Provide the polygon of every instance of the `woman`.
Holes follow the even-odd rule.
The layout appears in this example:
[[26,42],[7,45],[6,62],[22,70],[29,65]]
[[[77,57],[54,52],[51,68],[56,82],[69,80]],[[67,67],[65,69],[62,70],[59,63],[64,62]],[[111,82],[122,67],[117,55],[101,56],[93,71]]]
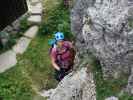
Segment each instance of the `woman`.
[[51,53],[50,55],[52,64],[56,71],[56,75],[55,75],[57,80],[60,81],[63,77],[64,79],[65,74],[66,76],[72,68],[75,54],[74,51],[72,43],[68,41],[64,41],[64,34],[62,32],[58,32],[55,34],[56,44],[54,44],[53,49],[52,47]]

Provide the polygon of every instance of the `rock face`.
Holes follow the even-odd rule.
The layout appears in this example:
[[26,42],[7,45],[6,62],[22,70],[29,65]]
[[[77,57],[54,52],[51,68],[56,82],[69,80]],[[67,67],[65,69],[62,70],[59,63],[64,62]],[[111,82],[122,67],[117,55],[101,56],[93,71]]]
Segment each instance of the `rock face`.
[[58,86],[54,91],[52,95],[50,96],[49,100],[96,100],[95,85],[93,79],[93,74],[91,73],[88,74],[87,72],[87,68],[83,68],[79,71],[71,73],[62,80]]
[[[77,40],[76,45],[78,49],[78,56],[81,56],[84,52],[90,51],[99,59],[102,66],[102,67],[104,78],[118,78],[122,76],[120,75],[131,75],[129,78],[128,88],[133,87],[132,83],[133,81],[133,72],[131,72],[131,68],[133,67],[133,31],[131,27],[129,25],[129,20],[132,20],[133,4],[133,0],[76,0],[74,5],[75,5],[72,11],[71,17],[72,25],[72,30],[75,34]],[[131,93],[131,88],[130,91]]]
[[[111,0],[113,1],[107,0],[103,0],[103,2],[97,2],[95,3],[95,7],[89,7],[87,11],[87,17],[83,19],[85,24],[83,28],[83,33],[82,33],[85,40],[88,45],[87,45],[96,56],[100,59],[101,63],[104,67],[103,68],[103,72],[105,77],[112,77],[116,78],[120,77],[120,75],[124,73],[128,74],[130,73],[130,69],[132,66],[133,54],[132,50],[133,50],[132,46],[132,42],[133,38],[132,37],[133,33],[130,27],[129,28],[128,20],[130,16],[129,12],[130,6],[128,6],[128,2],[124,0]],[[89,23],[86,22],[90,21],[89,22]]]
[[83,56],[83,53],[86,53],[86,46],[82,33],[83,21],[83,17],[86,12],[88,7],[93,5],[94,1],[95,0],[75,0],[73,10],[72,8],[71,15],[71,26],[72,32],[76,33],[74,34],[76,37],[77,42],[76,40],[76,46],[78,49],[77,55],[79,58],[82,54]]

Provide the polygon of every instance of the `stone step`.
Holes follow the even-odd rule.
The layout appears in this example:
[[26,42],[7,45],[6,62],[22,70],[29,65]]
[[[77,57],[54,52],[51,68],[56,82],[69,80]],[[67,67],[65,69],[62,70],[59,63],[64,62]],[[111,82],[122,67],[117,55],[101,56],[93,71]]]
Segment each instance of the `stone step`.
[[31,38],[34,38],[36,35],[39,29],[39,27],[37,26],[33,26],[27,30],[24,34],[24,36]]
[[30,43],[31,39],[25,37],[21,37],[19,41],[17,43],[13,48],[13,52],[14,50],[16,54],[23,54],[26,50],[28,46]]
[[31,2],[30,0],[31,4],[35,4],[41,1],[39,0],[31,0]]
[[43,9],[42,3],[40,2],[37,3],[33,5],[32,4],[30,8],[34,7],[37,8]]
[[113,96],[109,97],[104,100],[119,100],[117,97]]
[[29,13],[30,12],[32,14],[40,14],[41,16],[43,9],[42,4],[41,3],[37,3],[36,5],[30,7]]
[[41,15],[32,15],[27,19],[29,23],[34,23],[38,24],[41,23],[42,19],[41,20]]
[[31,9],[30,13],[34,15],[34,14],[38,14],[41,15],[42,13],[42,9],[38,8],[35,8],[35,7]]
[[16,53],[14,51],[10,50],[0,55],[0,73],[1,73],[16,65],[17,61],[16,57]]

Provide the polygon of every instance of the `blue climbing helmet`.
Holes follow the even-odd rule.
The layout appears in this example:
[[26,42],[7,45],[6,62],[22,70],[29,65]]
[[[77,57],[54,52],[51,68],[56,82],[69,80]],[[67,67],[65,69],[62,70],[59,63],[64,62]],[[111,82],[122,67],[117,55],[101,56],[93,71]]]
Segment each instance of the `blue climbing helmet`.
[[57,32],[56,34],[55,32],[55,37],[56,41],[64,40],[64,34],[61,32]]

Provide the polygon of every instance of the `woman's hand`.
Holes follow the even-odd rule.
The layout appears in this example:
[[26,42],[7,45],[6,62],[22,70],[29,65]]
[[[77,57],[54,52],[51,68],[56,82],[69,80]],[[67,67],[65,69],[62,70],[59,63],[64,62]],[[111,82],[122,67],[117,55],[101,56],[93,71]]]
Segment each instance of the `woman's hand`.
[[58,66],[54,67],[56,68],[56,70],[60,71],[60,67]]

